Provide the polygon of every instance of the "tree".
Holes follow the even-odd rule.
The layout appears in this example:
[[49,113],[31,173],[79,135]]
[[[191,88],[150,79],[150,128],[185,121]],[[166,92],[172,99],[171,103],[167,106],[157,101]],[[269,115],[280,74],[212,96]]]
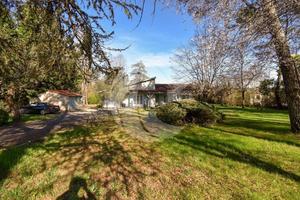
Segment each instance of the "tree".
[[283,26],[287,15],[287,17],[295,19],[292,25],[295,33],[299,33],[299,10],[300,6],[299,1],[289,0],[275,1],[277,0],[256,0],[252,1],[244,0],[221,0],[209,1],[201,0],[197,1],[191,0],[178,0],[177,2],[185,7],[192,16],[197,19],[201,19],[213,17],[222,17],[226,28],[230,28],[237,27],[252,35],[252,41],[256,41],[259,40],[263,42],[267,41],[273,45],[276,53],[283,79],[287,99],[292,132],[296,133],[300,133],[300,86],[299,71],[296,66],[291,54],[291,43],[289,43],[289,38]]
[[125,70],[126,66],[126,62],[125,59],[122,54],[120,54],[111,58],[111,65],[116,69],[118,69],[118,73],[114,75],[116,76],[106,78],[111,79],[110,82],[109,86],[108,91],[106,94],[106,98],[115,102],[119,104],[123,101],[128,92],[128,85],[129,81],[128,76]]
[[[131,82],[129,83],[133,84],[143,81],[149,78],[147,75],[146,67],[142,61],[140,61],[137,63],[132,65],[132,69],[130,73],[131,78]],[[141,85],[135,85],[138,87]]]
[[[39,92],[43,92],[45,89],[58,88],[64,89],[66,87],[74,88],[77,84],[76,80],[77,72],[74,68],[74,61],[76,58],[76,50],[73,48],[66,48],[67,40],[63,38],[57,26],[57,21],[49,15],[45,10],[33,7],[29,4],[25,4],[19,8],[18,16],[12,17],[4,6],[0,3],[0,21],[1,37],[0,60],[1,65],[0,72],[0,97],[8,106],[15,120],[20,119],[19,106],[27,102],[30,97],[36,96]],[[48,20],[47,23],[40,23],[46,19]]]
[[235,45],[235,47],[232,51],[233,54],[232,57],[231,63],[233,64],[233,68],[231,72],[233,78],[236,85],[239,89],[241,93],[241,96],[242,101],[241,103],[243,109],[245,105],[245,93],[247,90],[247,88],[257,81],[261,78],[262,78],[264,74],[265,62],[263,62],[255,57],[254,52],[253,52],[249,42],[245,38],[245,36],[242,36]]
[[123,101],[128,91],[128,76],[125,71],[126,63],[124,58],[121,54],[110,58],[111,62],[111,65],[116,69],[118,69],[118,73],[113,76],[103,76],[91,83],[89,89],[89,93],[88,98],[90,102],[95,103],[102,105],[104,100],[110,100],[115,102],[119,104]]
[[281,72],[279,68],[277,71],[277,78],[275,82],[275,84],[274,91],[276,104],[278,109],[282,109],[283,105],[282,106],[281,90],[282,81],[281,80]]
[[[198,32],[193,38],[189,45],[178,50],[174,56],[173,60],[177,63],[178,67],[174,68],[178,78],[180,78],[187,82],[192,83],[195,88],[195,95],[199,100],[203,101],[212,102],[215,94],[214,92],[218,90],[218,93],[222,91],[225,92],[225,87],[224,80],[226,83],[226,78],[228,67],[228,59],[230,55],[230,49],[228,44],[228,40],[227,33],[221,30],[217,27],[210,27],[204,32]],[[222,90],[216,89],[220,86],[222,86]]]
[[[134,14],[138,14],[141,10],[139,6],[130,1],[112,0],[104,0],[71,1],[67,0],[57,1],[40,0],[42,1],[29,0],[21,1],[17,0],[5,1],[0,1],[0,62],[1,66],[0,73],[0,98],[6,102],[16,120],[20,118],[19,107],[31,97],[44,90],[54,88],[62,88],[69,86],[68,90],[78,85],[79,73],[82,79],[86,80],[86,74],[93,74],[97,71],[107,74],[115,73],[115,69],[110,65],[110,61],[105,50],[104,42],[113,36],[113,32],[109,32],[103,27],[101,22],[106,19],[113,25],[116,23],[115,18],[114,11],[116,7],[121,7],[128,18],[132,18]],[[96,13],[94,16],[88,13]]]
[[272,79],[264,79],[264,80],[260,82],[259,89],[260,92],[266,99],[265,103],[270,106],[274,106],[274,103],[278,109],[282,109],[283,107],[283,103],[287,103],[285,101],[286,98],[285,97],[283,85],[281,82],[279,86],[278,85],[278,80]]
[[[76,1],[64,0],[56,1],[40,0],[42,1],[28,0],[23,1],[15,0],[6,0],[2,3],[11,15],[19,13],[19,8],[26,4],[34,8],[45,10],[50,15],[54,17],[59,24],[58,28],[61,33],[72,41],[72,45],[78,45],[87,54],[93,53],[90,56],[93,69],[97,69],[104,73],[110,73],[113,69],[111,68],[109,59],[105,50],[104,41],[105,41],[113,36],[114,32],[104,28],[102,21],[107,20],[113,27],[116,23],[115,18],[115,10],[120,8],[130,20],[134,15],[138,15],[142,10],[143,1],[141,1],[141,7],[136,3],[129,0],[96,0]],[[90,32],[90,38],[92,41],[92,52],[90,49],[86,49],[84,42],[86,34],[83,34],[88,28]],[[43,20],[40,24],[47,23],[47,20]]]

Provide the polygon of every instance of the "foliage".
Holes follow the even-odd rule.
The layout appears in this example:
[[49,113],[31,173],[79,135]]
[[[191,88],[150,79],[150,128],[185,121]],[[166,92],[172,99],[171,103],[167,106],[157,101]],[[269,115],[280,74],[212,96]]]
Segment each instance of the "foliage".
[[5,124],[8,123],[9,119],[9,115],[8,112],[2,109],[0,109],[0,126]]
[[[1,87],[0,92],[0,96],[9,108],[15,118],[19,118],[19,114],[18,110],[21,105],[27,102],[29,98],[36,97],[38,93],[42,92],[48,89],[76,89],[78,82],[78,77],[79,73],[75,67],[75,62],[78,55],[74,47],[66,47],[71,43],[61,33],[58,27],[58,23],[45,9],[37,8],[30,4],[23,4],[16,16],[12,16],[4,12],[0,12],[1,18],[1,32],[0,39],[2,40],[0,54],[0,61],[2,64],[0,70],[0,83]],[[0,5],[1,9],[7,12],[1,3]],[[44,22],[47,18],[47,23]]]
[[112,66],[113,66],[118,69],[118,73],[112,76],[107,77],[103,77],[91,83],[88,89],[88,99],[89,103],[98,103],[100,106],[103,105],[104,101],[107,100],[113,101],[119,104],[123,101],[128,91],[127,87],[128,83],[128,76],[125,71],[125,62],[122,56],[112,57]]
[[157,113],[156,113],[158,118],[165,122],[170,124],[179,125],[185,123],[192,123],[204,126],[208,126],[213,124],[217,122],[221,122],[223,120],[224,116],[223,114],[215,110],[211,107],[210,106],[200,102],[193,100],[183,100],[176,102],[168,103],[159,107],[156,109]]
[[[262,81],[261,80],[259,87],[259,91],[263,96],[263,104],[264,106],[273,107],[276,105],[276,95],[278,95],[280,99],[280,103],[282,104],[286,104],[286,96],[284,90],[284,86],[282,82],[281,81],[278,85],[277,79],[276,81],[273,79],[266,79]],[[278,104],[277,106],[278,108],[282,107],[282,105],[278,107]]]
[[193,100],[183,100],[178,102],[180,106],[181,107],[185,109],[187,113],[184,119],[185,123],[193,123],[205,126],[208,126],[213,124],[217,122],[221,122],[222,121],[224,117],[222,113],[218,112],[214,107],[206,103]]
[[102,104],[102,96],[96,93],[92,93],[88,95],[88,104]]
[[116,69],[118,69],[117,73],[105,77],[105,81],[101,84],[97,86],[98,90],[102,90],[103,100],[107,100],[116,102],[117,104],[121,104],[128,92],[128,74],[127,74],[125,69],[126,65],[126,63],[125,59],[122,54],[117,55],[111,58],[111,65]]
[[47,13],[47,17],[42,16],[45,20],[40,23],[42,25],[48,23],[48,19],[55,18],[58,24],[57,30],[71,42],[67,47],[77,46],[82,51],[83,55],[81,58],[83,58],[87,61],[91,62],[89,66],[91,70],[95,69],[105,73],[109,73],[115,70],[111,68],[104,43],[113,36],[113,31],[108,30],[107,26],[104,26],[104,21],[113,26],[116,24],[115,15],[116,10],[121,9],[119,10],[124,12],[122,13],[130,19],[142,12],[141,7],[135,2],[128,0],[123,1],[119,0],[104,0],[106,1],[98,0],[76,1],[63,0],[59,1],[34,1],[30,0],[22,1],[13,0],[11,1],[4,1],[3,5],[11,15],[18,15],[21,7],[27,5],[35,10],[42,10]]
[[109,33],[102,25],[103,20],[109,20],[114,26],[115,22],[114,10],[121,7],[127,17],[131,18],[139,13],[141,9],[134,3],[127,1],[113,1],[109,0],[105,1],[95,0],[83,1],[79,2],[75,1],[14,1],[1,1],[0,6],[0,87],[0,99],[3,99],[8,106],[15,119],[20,119],[19,107],[23,104],[27,102],[30,97],[35,97],[39,93],[49,89],[65,89],[76,90],[79,82],[83,80],[84,82],[91,76],[95,74],[99,71],[106,74],[115,73],[116,69],[112,69],[110,62],[104,47],[104,42],[112,37],[113,33]]
[[175,125],[181,125],[183,122],[184,117],[186,116],[186,112],[185,109],[179,107],[179,105],[175,103],[170,103],[163,105],[159,106],[156,110],[156,116],[161,120],[167,123]]
[[113,79],[109,88],[109,92],[106,96],[106,98],[116,102],[116,103],[120,104],[124,99],[128,92],[128,82],[129,82],[127,73],[126,72],[124,66],[119,70],[119,71],[117,75]]
[[217,119],[217,118],[213,111],[209,109],[205,109],[201,108],[197,107],[199,108],[194,108],[188,111],[186,117],[185,116],[185,121],[189,123],[200,124],[198,125],[208,126],[213,124],[216,123]]
[[262,95],[266,95],[266,96],[270,94],[272,92],[275,82],[274,84],[275,80],[273,79],[266,79],[260,82],[259,90]]

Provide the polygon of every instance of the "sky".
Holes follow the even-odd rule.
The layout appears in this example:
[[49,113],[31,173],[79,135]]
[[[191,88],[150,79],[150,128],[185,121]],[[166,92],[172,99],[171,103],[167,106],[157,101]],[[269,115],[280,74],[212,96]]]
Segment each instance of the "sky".
[[[141,22],[137,27],[139,17],[135,17],[133,20],[129,20],[122,12],[118,11],[116,14],[116,20],[117,24],[111,29],[115,31],[114,38],[106,43],[107,47],[118,48],[123,48],[130,46],[127,50],[121,52],[126,60],[127,68],[127,72],[130,72],[130,66],[135,63],[141,60],[145,64],[149,77],[156,77],[156,83],[171,83],[178,82],[178,80],[174,79],[174,73],[171,67],[176,67],[176,65],[171,58],[176,50],[178,48],[188,43],[194,33],[195,26],[191,17],[183,13],[178,13],[174,7],[167,7],[161,4],[157,3],[155,14],[153,14],[153,5],[147,0]],[[113,55],[121,54],[118,52],[112,52]]]

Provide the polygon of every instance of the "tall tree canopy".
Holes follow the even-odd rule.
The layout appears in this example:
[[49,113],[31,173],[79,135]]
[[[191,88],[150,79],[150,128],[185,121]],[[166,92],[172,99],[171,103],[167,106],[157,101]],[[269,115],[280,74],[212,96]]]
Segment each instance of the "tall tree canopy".
[[299,53],[300,11],[300,2],[296,0],[212,0],[177,0],[178,5],[186,9],[196,20],[205,21],[213,19],[217,19],[218,25],[226,29],[231,29],[233,33],[244,32],[252,39],[249,41],[260,41],[260,47],[271,45],[276,55],[282,75],[289,109],[289,113],[292,131],[299,133],[300,131],[300,76],[298,68],[292,56],[292,53]]
[[111,65],[106,52],[109,48],[105,47],[104,42],[112,37],[113,33],[102,26],[102,21],[107,20],[111,22],[111,26],[115,24],[114,10],[118,7],[122,9],[127,17],[131,18],[142,10],[135,2],[130,1],[112,0],[89,0],[85,1],[65,0],[58,1],[54,0],[27,0],[23,1],[15,0],[5,0],[0,2],[0,87],[0,97],[7,104],[15,119],[19,119],[19,107],[32,96],[46,89],[54,88],[69,89],[75,88],[80,77],[85,79],[88,75],[94,74],[96,70],[106,74],[112,74],[115,70]]

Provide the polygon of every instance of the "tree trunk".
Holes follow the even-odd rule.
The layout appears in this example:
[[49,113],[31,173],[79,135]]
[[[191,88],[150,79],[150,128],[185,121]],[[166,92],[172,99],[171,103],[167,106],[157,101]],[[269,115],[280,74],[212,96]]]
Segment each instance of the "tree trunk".
[[20,110],[19,102],[18,102],[16,97],[17,95],[16,88],[14,84],[11,84],[6,95],[5,102],[8,106],[12,115],[13,119],[13,121],[19,121],[21,118],[21,114],[19,108]]
[[5,103],[8,105],[10,112],[12,115],[13,121],[19,121],[21,118],[20,107],[18,103],[14,101],[13,97],[9,95],[5,98]]
[[241,93],[242,95],[242,108],[245,108],[245,91],[243,88]]
[[82,93],[82,97],[83,105],[87,105],[88,103],[88,97],[87,84],[85,78],[82,83],[82,89],[81,87]]
[[292,132],[296,133],[300,133],[300,94],[299,73],[297,69],[294,61],[291,55],[290,50],[286,36],[280,22],[276,8],[273,1],[267,0],[262,0],[263,4],[264,14],[265,20],[268,21],[268,25],[269,31],[272,36],[272,38],[275,48],[283,78],[288,106],[291,128]]
[[280,69],[278,70],[277,79],[275,84],[275,88],[274,90],[276,105],[278,109],[282,109],[282,106],[280,94],[280,88],[281,78],[281,74]]
[[15,106],[12,106],[11,110],[13,121],[20,121],[21,117],[20,108],[18,105],[13,105]]

